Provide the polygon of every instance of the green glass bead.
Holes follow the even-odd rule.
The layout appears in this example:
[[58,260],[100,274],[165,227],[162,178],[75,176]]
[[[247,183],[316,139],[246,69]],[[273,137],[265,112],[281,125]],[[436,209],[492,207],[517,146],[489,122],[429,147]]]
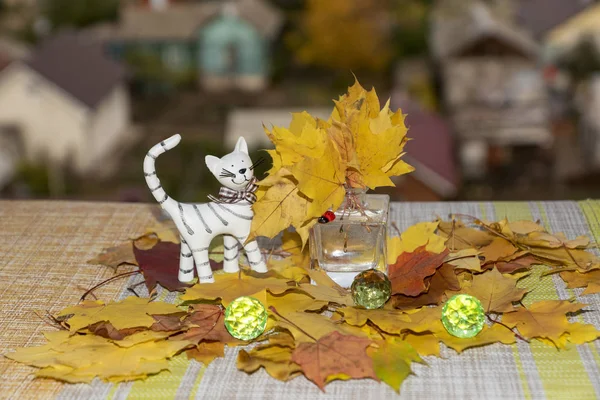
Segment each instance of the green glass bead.
[[353,299],[356,305],[362,306],[368,309],[377,309],[384,305],[386,301],[390,298],[391,292],[391,283],[387,276],[383,272],[373,269],[369,269],[358,274],[353,281],[351,288]]
[[470,338],[476,336],[483,328],[485,320],[485,312],[480,302],[476,297],[464,294],[458,294],[449,299],[445,304],[442,310],[442,322],[446,330],[452,335],[461,338]]
[[247,296],[243,296],[237,298],[228,305],[225,311],[224,323],[230,334],[235,338],[242,340],[251,340],[261,335],[265,329],[267,321],[267,312],[264,306],[258,299]]

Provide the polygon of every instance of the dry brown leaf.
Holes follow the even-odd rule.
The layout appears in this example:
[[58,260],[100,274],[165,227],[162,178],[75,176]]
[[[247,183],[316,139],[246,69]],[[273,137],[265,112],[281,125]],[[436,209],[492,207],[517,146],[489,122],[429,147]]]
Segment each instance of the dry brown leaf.
[[487,231],[480,230],[482,229],[466,227],[461,220],[455,220],[453,221],[439,221],[438,230],[438,234],[447,239],[446,246],[452,251],[461,250],[471,248],[479,248],[490,244],[496,236]]
[[[292,352],[294,351],[293,340],[291,342],[292,346],[278,344],[278,340],[272,341],[270,339],[269,344],[258,346],[251,350],[239,350],[237,361],[237,368],[250,374],[263,367],[268,374],[276,379],[283,381],[288,381],[301,373],[301,367],[292,361]],[[281,335],[289,336],[286,333]]]
[[[525,338],[542,338],[550,341],[560,348],[564,348],[565,342],[562,338],[564,334],[569,333],[568,339],[575,343],[579,343],[592,337],[588,328],[582,328],[581,324],[570,324],[565,314],[577,312],[586,306],[585,304],[559,300],[548,300],[534,303],[527,308],[520,308],[517,310],[503,315],[502,322],[511,327],[516,327]],[[578,338],[578,333],[584,337]],[[596,333],[600,336],[600,330]]]
[[158,315],[175,314],[180,315],[181,311],[175,305],[161,302],[149,302],[149,299],[140,298],[132,296],[118,302],[112,302],[105,304],[100,301],[85,301],[81,304],[63,309],[58,315],[60,317],[66,317],[72,333],[89,326],[102,321],[109,322],[118,330],[141,327],[151,327],[156,321],[151,315]]
[[414,297],[401,295],[394,295],[392,299],[393,307],[399,309],[412,309],[427,305],[438,305],[448,297],[459,291],[461,287],[455,274],[454,267],[448,264],[443,264],[430,279],[429,284],[429,288],[426,292]]
[[221,342],[201,342],[194,348],[187,350],[186,353],[188,359],[194,359],[202,363],[207,366],[213,361],[217,358],[224,358],[224,349],[225,345]]
[[185,340],[197,344],[203,341],[217,341],[232,345],[237,345],[242,343],[230,335],[224,324],[224,312],[222,308],[216,305],[206,304],[196,304],[192,306],[192,312],[182,321],[190,328],[185,332],[173,337],[174,340]]
[[292,361],[300,366],[305,376],[324,391],[325,384],[336,379],[346,380],[351,379],[370,378],[379,381],[373,367],[373,362],[368,356],[366,350],[372,343],[370,339],[343,335],[338,332],[333,332],[320,338],[315,342],[299,344],[292,354]]
[[416,296],[428,289],[424,279],[434,274],[437,269],[441,266],[448,253],[448,248],[438,254],[427,251],[423,245],[411,253],[401,253],[395,262],[388,266],[388,275],[392,285],[392,293],[397,294],[402,294],[410,296]]
[[516,342],[516,338],[513,332],[506,327],[499,324],[494,324],[490,327],[484,324],[482,331],[472,338],[458,338],[451,335],[445,330],[436,332],[435,336],[447,346],[455,350],[460,353],[461,352],[468,348],[477,347],[496,343],[511,344]]
[[535,257],[530,255],[526,255],[518,258],[513,259],[509,261],[499,261],[489,265],[497,268],[501,273],[506,274],[511,274],[520,271],[529,270],[533,265],[540,264],[540,261],[535,258]]
[[495,267],[491,270],[481,274],[474,275],[472,282],[470,287],[463,288],[463,292],[474,296],[480,300],[486,312],[502,312],[511,311],[513,307],[512,303],[521,300],[527,291],[527,289],[521,289],[516,287],[517,283],[516,279],[502,275]]
[[584,249],[589,246],[590,241],[588,237],[584,236],[579,236],[575,239],[569,241],[563,233],[552,234],[545,232],[533,232],[523,237],[517,237],[517,242],[526,246],[552,248],[557,248],[566,247],[570,249]]
[[254,276],[250,273],[243,271],[239,274],[216,274],[214,283],[197,284],[187,289],[180,299],[187,302],[192,302],[202,300],[212,300],[221,299],[223,305],[226,306],[232,301],[238,297],[251,295],[267,288],[272,294],[280,294],[293,288],[287,285],[287,280],[274,278],[271,277],[262,279]]
[[356,326],[362,326],[370,321],[383,331],[390,334],[402,334],[408,331],[416,333],[427,332],[436,332],[444,329],[441,320],[441,307],[424,307],[414,312],[409,313],[398,310],[367,310],[363,309],[346,307],[336,310],[344,316],[344,321],[348,324]]
[[575,271],[564,271],[560,273],[561,278],[564,280],[568,288],[575,288],[586,287],[582,294],[584,295],[591,294],[600,293],[600,270],[593,270],[593,271],[582,273]]
[[526,235],[533,232],[541,232],[545,231],[544,227],[533,221],[527,220],[520,220],[518,221],[508,222],[508,227],[512,233],[520,235]]
[[518,251],[517,247],[508,241],[500,237],[496,237],[490,244],[481,248],[481,254],[485,259],[485,263],[501,260],[512,255]]
[[481,272],[481,262],[479,258],[480,252],[479,250],[472,248],[468,248],[458,251],[449,253],[446,258],[445,262],[454,266],[458,269],[471,270],[469,271]]
[[19,349],[13,353],[5,354],[8,358],[40,368],[35,375],[41,377],[47,377],[72,383],[90,382],[96,377],[109,381],[115,382],[139,379],[144,379],[149,375],[168,369],[168,359],[191,344],[185,341],[151,340],[125,347],[119,346],[109,339],[94,335],[72,335],[67,331],[58,331],[44,334],[49,343],[43,346]]
[[104,249],[103,252],[94,258],[87,261],[88,264],[97,264],[107,266],[115,270],[116,271],[120,265],[126,264],[133,265],[137,265],[133,251],[133,245],[131,240],[120,245]]

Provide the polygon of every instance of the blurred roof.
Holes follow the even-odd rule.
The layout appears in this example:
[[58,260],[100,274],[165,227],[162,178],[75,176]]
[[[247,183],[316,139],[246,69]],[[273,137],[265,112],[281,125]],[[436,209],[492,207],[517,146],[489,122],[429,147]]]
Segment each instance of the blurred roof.
[[449,126],[441,115],[424,109],[401,92],[392,95],[392,109],[400,108],[403,114],[407,114],[405,122],[408,128],[408,135],[411,139],[406,145],[406,151],[405,160],[416,168],[412,175],[443,197],[453,197],[458,190],[459,176],[454,160],[452,135]]
[[576,15],[591,5],[595,4],[595,0],[520,0],[516,18],[519,23],[531,32],[534,36],[539,38],[549,31]]
[[105,56],[102,46],[88,37],[70,32],[63,32],[47,39],[37,48],[33,52],[30,59],[25,61],[29,67],[73,96],[89,107],[94,108],[125,76],[125,70],[121,65]]
[[[190,39],[195,35],[200,27],[221,14],[224,4],[218,0],[199,3],[173,3],[163,10],[154,10],[148,7],[132,6],[124,7],[121,11],[120,23],[116,24],[105,24],[92,29],[100,38],[107,39],[113,38],[126,40],[139,39],[149,40],[154,39]],[[240,0],[235,3],[235,7],[240,18],[250,23],[265,37],[273,37],[278,33],[283,21],[282,13],[263,0]]]
[[26,58],[30,55],[31,51],[29,47],[25,44],[16,40],[6,37],[0,37],[0,52],[13,59],[22,59]]
[[441,1],[434,12],[432,20],[431,49],[435,58],[442,59],[458,54],[476,44],[481,40],[495,38],[509,44],[524,55],[534,57],[539,53],[539,46],[533,38],[524,30],[513,24],[509,20],[481,1],[465,1],[459,9],[455,9],[447,13],[445,1]]
[[18,60],[23,60],[29,57],[30,53],[30,49],[24,44],[20,42],[7,37],[0,37],[0,71],[2,70],[12,62]]
[[12,62],[12,59],[3,52],[0,49],[0,72]]

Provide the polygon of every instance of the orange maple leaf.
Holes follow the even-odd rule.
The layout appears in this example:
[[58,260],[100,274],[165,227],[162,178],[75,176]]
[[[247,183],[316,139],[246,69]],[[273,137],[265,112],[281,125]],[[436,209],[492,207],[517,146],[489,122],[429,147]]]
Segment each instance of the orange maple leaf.
[[392,293],[397,294],[402,294],[410,296],[416,296],[427,290],[429,282],[425,282],[426,278],[434,274],[441,265],[449,252],[446,248],[442,253],[436,254],[425,250],[425,246],[421,246],[411,253],[404,252],[400,254],[394,264],[389,265],[388,269],[388,273],[392,286]]
[[335,331],[312,343],[301,343],[294,351],[292,355],[292,361],[300,366],[306,377],[312,381],[323,391],[325,384],[334,379],[369,378],[379,380],[374,370],[372,359],[367,355],[366,348],[373,343],[369,339],[346,335]]

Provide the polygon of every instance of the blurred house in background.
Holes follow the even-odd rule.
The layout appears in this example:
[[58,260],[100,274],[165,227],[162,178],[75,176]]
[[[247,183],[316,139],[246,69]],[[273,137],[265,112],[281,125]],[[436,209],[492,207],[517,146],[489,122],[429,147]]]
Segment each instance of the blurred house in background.
[[408,129],[408,136],[411,140],[406,144],[404,160],[415,167],[415,171],[407,175],[391,178],[398,185],[396,190],[404,201],[436,201],[452,199],[457,195],[460,187],[459,173],[454,158],[454,150],[452,132],[444,117],[414,101],[401,89],[397,89],[392,93],[391,102],[391,109],[400,108],[406,116],[405,122]]
[[[550,99],[553,134],[555,138],[555,175],[561,181],[579,178],[600,167],[595,160],[600,157],[598,146],[600,142],[600,126],[596,117],[600,112],[600,104],[597,100],[597,70],[600,66],[600,3],[593,0],[564,1],[558,0],[523,0],[519,2],[515,19],[522,27],[530,32],[540,43],[542,50],[540,61],[544,66],[544,75]],[[577,113],[581,118],[574,118]]]
[[582,93],[579,100],[581,112],[582,112],[579,130],[581,136],[580,147],[579,149],[582,156],[580,163],[587,172],[596,171],[600,170],[600,73],[596,73],[587,83],[585,93]]
[[580,40],[590,35],[598,37],[600,33],[600,4],[594,0],[521,0],[517,2],[515,19],[517,23],[532,34],[534,38],[540,42],[543,48],[542,58],[545,63],[551,63],[567,51],[573,48]]
[[[20,140],[16,127],[10,124],[4,124],[0,122],[0,188],[7,184],[16,172],[16,168],[22,152]],[[30,54],[29,48],[23,44],[5,37],[0,39],[0,81],[4,69],[14,62],[26,60]]]
[[13,165],[21,160],[35,164],[47,165],[53,168],[66,169],[83,176],[102,176],[110,173],[114,168],[117,155],[126,149],[134,134],[130,127],[130,104],[123,67],[106,57],[101,46],[85,37],[71,33],[63,33],[44,41],[27,59],[14,61],[0,71],[0,133],[4,148],[12,148],[14,155],[10,158]]
[[460,13],[453,7],[447,8],[451,1],[440,2],[432,18],[431,46],[432,54],[439,68],[443,85],[443,102],[456,134],[456,142],[465,179],[483,179],[490,170],[501,170],[505,176],[510,173],[504,168],[511,164],[519,166],[519,156],[529,160],[535,157],[536,149],[548,149],[553,141],[550,129],[547,95],[542,73],[538,66],[539,46],[529,35],[491,7],[480,1],[465,1],[462,5],[463,9]]
[[93,28],[96,35],[104,41],[113,57],[141,67],[137,75],[143,80],[159,73],[169,75],[176,84],[187,84],[198,82],[202,88],[211,91],[234,89],[249,91],[263,90],[267,85],[270,71],[270,51],[272,42],[279,33],[282,23],[282,15],[265,0],[256,0],[181,2],[162,0],[147,0],[125,5],[121,11],[120,22],[115,25],[106,25]]

